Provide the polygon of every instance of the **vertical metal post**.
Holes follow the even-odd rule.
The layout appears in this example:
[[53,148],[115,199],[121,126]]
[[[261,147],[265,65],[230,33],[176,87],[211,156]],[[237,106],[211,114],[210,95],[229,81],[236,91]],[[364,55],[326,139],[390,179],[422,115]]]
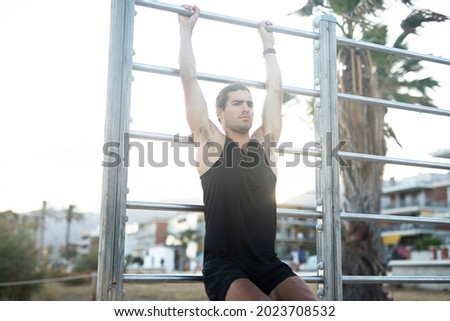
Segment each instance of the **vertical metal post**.
[[132,49],[135,8],[134,0],[112,0],[111,5],[110,40],[109,55],[107,101],[105,125],[105,143],[103,147],[104,158],[103,167],[103,177],[98,265],[96,300],[121,300],[123,296],[124,250],[126,213],[127,173],[124,163],[124,158],[128,156],[128,151],[124,150],[125,133],[129,132],[131,86],[132,74]]
[[330,16],[320,16],[314,22],[314,31],[319,33],[319,39],[314,41],[315,89],[320,90],[320,97],[316,98],[314,105],[315,133],[317,142],[321,147],[322,155],[316,171],[316,198],[317,206],[322,212],[322,221],[318,223],[318,233],[321,237],[322,248],[318,250],[318,257],[325,284],[319,294],[324,300],[342,300],[342,277],[341,254],[341,231],[339,197],[339,164],[337,159],[337,152],[332,150],[338,143],[338,114],[337,81],[336,38],[336,20]]

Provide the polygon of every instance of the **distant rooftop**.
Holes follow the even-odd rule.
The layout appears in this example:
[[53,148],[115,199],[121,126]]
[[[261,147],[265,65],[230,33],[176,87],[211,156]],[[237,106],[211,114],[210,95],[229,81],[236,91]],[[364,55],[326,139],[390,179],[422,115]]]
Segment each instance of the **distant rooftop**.
[[430,189],[435,188],[439,186],[450,186],[450,172],[444,174],[431,173],[423,174],[402,179],[398,181],[392,178],[388,181],[384,181],[382,191],[384,194],[409,191],[421,189]]
[[434,152],[430,153],[431,156],[442,158],[450,158],[450,148],[445,148],[447,149],[440,149]]

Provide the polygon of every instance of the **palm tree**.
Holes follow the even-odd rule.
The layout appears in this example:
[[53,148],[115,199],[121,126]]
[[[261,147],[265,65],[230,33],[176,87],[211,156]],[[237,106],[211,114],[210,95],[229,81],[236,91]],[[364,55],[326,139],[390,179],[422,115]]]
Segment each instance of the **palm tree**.
[[71,247],[70,242],[70,234],[71,224],[73,220],[78,221],[83,220],[85,216],[81,213],[77,212],[75,212],[75,205],[70,205],[66,212],[66,223],[67,221],[66,230],[65,253],[65,256],[68,260],[72,255]]
[[61,219],[59,213],[52,208],[48,207],[47,201],[42,201],[42,208],[38,210],[32,211],[27,214],[27,218],[31,221],[33,221],[32,226],[35,231],[38,244],[39,244],[40,258],[44,260],[45,254],[45,239],[46,223],[49,218],[53,219],[57,221]]
[[[439,84],[431,78],[408,81],[405,76],[422,68],[418,60],[410,60],[357,48],[338,47],[339,91],[345,93],[378,98],[393,99],[398,101],[432,106],[432,100],[428,95],[428,91]],[[348,142],[344,149],[348,151],[385,156],[387,151],[386,137],[396,138],[394,132],[384,120],[387,110],[383,107],[340,100],[339,121],[339,138]],[[336,16],[339,27],[344,37],[355,39],[357,34],[363,35],[359,39],[385,45],[387,42],[387,26],[373,23],[370,20],[384,10],[385,1],[357,0],[308,0],[307,4],[294,13],[304,16],[309,16],[318,12]],[[385,275],[380,251],[381,245],[379,227],[376,222],[347,222],[343,234],[342,272],[346,275]],[[380,209],[381,190],[384,165],[380,163],[374,163],[346,160],[349,166],[340,168],[344,187],[345,211],[360,213],[378,213]],[[426,10],[412,10],[411,14],[401,22],[403,31],[393,46],[407,50],[404,41],[407,36],[415,33],[422,23],[434,21],[446,21],[448,17]],[[364,284],[344,285],[343,290],[344,300],[388,300],[387,296],[380,285]],[[413,0],[402,0],[402,2],[413,9]],[[420,91],[420,95],[413,96],[412,89]]]

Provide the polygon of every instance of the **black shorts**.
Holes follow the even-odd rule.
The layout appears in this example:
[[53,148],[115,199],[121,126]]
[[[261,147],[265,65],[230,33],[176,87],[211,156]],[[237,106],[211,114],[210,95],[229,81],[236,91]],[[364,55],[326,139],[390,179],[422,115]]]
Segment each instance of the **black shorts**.
[[283,281],[287,278],[293,276],[297,276],[288,265],[277,259],[267,263],[246,264],[238,263],[225,259],[216,259],[205,264],[203,271],[204,283],[206,294],[211,301],[224,301],[231,283],[237,279],[244,278],[248,279],[256,285],[263,292],[268,295]]

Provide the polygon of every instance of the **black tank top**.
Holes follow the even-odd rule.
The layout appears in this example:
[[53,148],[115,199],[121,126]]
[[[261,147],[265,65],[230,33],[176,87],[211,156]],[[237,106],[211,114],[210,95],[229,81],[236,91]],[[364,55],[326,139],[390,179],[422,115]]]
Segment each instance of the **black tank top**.
[[268,163],[263,148],[258,141],[250,140],[246,155],[237,144],[227,137],[220,157],[214,165],[200,177],[204,194],[205,216],[206,228],[204,244],[204,264],[217,258],[249,263],[266,262],[275,259],[276,213],[276,203],[275,194],[276,178]]

